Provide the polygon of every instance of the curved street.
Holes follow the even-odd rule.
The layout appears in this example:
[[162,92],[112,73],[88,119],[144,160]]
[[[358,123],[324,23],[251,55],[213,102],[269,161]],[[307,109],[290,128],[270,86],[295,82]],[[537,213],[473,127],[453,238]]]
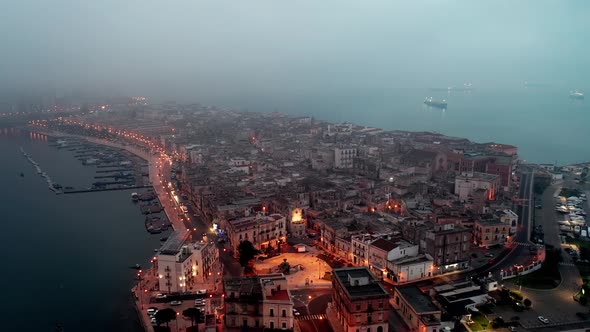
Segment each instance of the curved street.
[[[513,289],[520,289],[524,297],[533,302],[534,315],[524,315],[520,322],[522,326],[528,329],[561,330],[566,325],[575,324],[581,320],[575,313],[588,311],[578,303],[573,300],[573,296],[580,291],[582,284],[582,278],[570,255],[562,253],[563,260],[559,265],[561,281],[557,288],[545,290],[521,288],[513,283],[509,283]],[[544,243],[561,249],[561,244],[558,225],[556,221],[558,216],[554,208],[556,202],[556,198],[563,187],[575,187],[574,182],[566,181],[553,184],[546,189],[541,198],[541,209],[537,217],[537,222],[544,229]],[[549,319],[550,324],[543,324],[536,318],[536,312]]]

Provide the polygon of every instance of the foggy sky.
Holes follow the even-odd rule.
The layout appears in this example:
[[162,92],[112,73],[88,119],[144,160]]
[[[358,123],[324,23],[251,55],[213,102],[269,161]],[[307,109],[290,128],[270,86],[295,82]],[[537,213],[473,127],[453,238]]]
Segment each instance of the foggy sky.
[[53,89],[57,94],[79,89],[104,93],[140,95],[185,101],[213,100],[246,95],[290,94],[296,96],[312,91],[378,87],[432,87],[471,81],[484,85],[496,85],[527,80],[563,82],[569,86],[584,86],[590,63],[586,40],[590,31],[589,3],[585,1],[394,1],[302,0],[235,1],[70,0],[19,0],[0,3],[0,38],[2,49],[0,68],[0,87],[4,92],[22,89]]

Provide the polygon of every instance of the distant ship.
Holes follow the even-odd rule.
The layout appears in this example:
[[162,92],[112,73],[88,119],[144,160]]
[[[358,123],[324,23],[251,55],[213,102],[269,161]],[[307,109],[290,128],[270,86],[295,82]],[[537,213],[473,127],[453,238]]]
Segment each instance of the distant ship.
[[447,103],[445,100],[439,101],[433,100],[433,98],[431,97],[425,99],[424,104],[428,105],[427,106],[439,108],[444,109],[448,108],[447,107]]
[[569,93],[571,94],[569,95],[571,99],[577,99],[579,100],[584,99],[584,94],[582,92],[575,90],[577,91],[573,91]]
[[463,86],[456,87],[454,86],[450,86],[446,88],[432,88],[429,90],[434,91],[446,91],[450,92],[455,91],[464,91],[464,92],[473,90],[472,84],[470,83],[464,83]]

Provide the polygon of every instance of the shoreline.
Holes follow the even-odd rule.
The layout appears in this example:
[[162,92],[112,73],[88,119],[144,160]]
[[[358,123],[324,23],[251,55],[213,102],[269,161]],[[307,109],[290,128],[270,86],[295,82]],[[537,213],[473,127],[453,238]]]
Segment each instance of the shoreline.
[[[52,137],[72,137],[85,140],[92,143],[104,146],[121,149],[133,154],[146,162],[148,166],[149,185],[142,187],[145,188],[153,188],[161,203],[164,211],[174,230],[181,230],[187,228],[181,222],[177,222],[177,218],[170,218],[175,215],[170,211],[170,206],[164,203],[166,200],[165,194],[157,187],[156,189],[154,180],[160,181],[153,172],[152,167],[155,167],[156,163],[147,152],[125,145],[91,137],[86,136],[74,135],[62,132],[54,131],[34,130],[37,132]],[[135,187],[131,188],[125,188],[128,189],[134,189]],[[112,189],[116,191],[120,189]]]
[[[61,183],[66,182],[74,187],[82,187],[94,174],[94,168],[79,169],[80,161],[73,157],[74,151],[58,150],[50,142],[29,138],[29,132],[37,132],[29,129],[4,141],[3,149],[13,161],[8,169],[17,171],[8,179],[16,178],[17,187],[11,197],[20,197],[21,193],[27,196],[23,201],[29,199],[40,200],[39,205],[49,208],[40,219],[26,218],[32,223],[46,224],[44,240],[39,244],[69,251],[73,248],[68,241],[87,246],[105,258],[93,263],[92,255],[81,262],[70,255],[63,255],[71,271],[62,268],[42,286],[55,300],[56,304],[23,330],[53,330],[56,321],[66,329],[84,330],[83,324],[91,324],[87,330],[146,331],[141,316],[136,316],[137,308],[130,300],[129,289],[137,282],[127,266],[137,262],[145,265],[152,248],[158,248],[158,238],[143,234],[141,215],[130,201],[128,191],[124,190],[115,194],[82,195],[69,197],[62,197],[48,190],[44,177],[39,175],[20,149],[24,148],[46,172]],[[75,316],[62,314],[73,302],[67,299],[90,297],[97,305],[91,312],[76,312]],[[84,269],[92,272],[85,282],[91,289],[87,291],[78,288],[76,279],[69,276],[76,274],[75,269]],[[29,291],[21,293],[14,305],[33,301],[37,295]],[[15,213],[10,209],[20,205],[10,203],[11,207],[6,211],[13,216],[21,216],[20,212]],[[109,243],[104,245],[94,242],[104,236]],[[133,246],[119,257],[117,249]],[[133,236],[115,236],[110,240],[110,233],[129,234]],[[70,215],[77,220],[75,225],[68,223]],[[9,322],[6,330],[16,330]],[[38,210],[37,206],[29,207],[24,210]],[[96,215],[108,215],[108,221]],[[107,277],[113,273],[120,276],[116,278]],[[98,264],[102,267],[99,271],[93,271]],[[51,133],[51,137],[58,137],[60,133]],[[16,226],[14,230],[19,231],[25,227]],[[52,246],[53,241],[59,241],[60,245]],[[100,292],[106,286],[110,292]],[[136,163],[143,163],[138,158],[134,158]],[[82,299],[85,305],[93,303]],[[86,242],[83,238],[89,236],[90,240]],[[49,264],[48,269],[57,267]],[[34,233],[42,231],[35,228]],[[21,178],[18,173],[25,173]],[[87,213],[93,216],[84,217]]]
[[[150,181],[148,186],[142,186],[145,188],[153,188],[163,208],[165,214],[168,219],[173,230],[177,230],[186,229],[184,223],[176,218],[170,218],[176,216],[172,212],[169,204],[165,204],[167,198],[161,186],[155,187],[154,183],[161,180],[157,179],[157,175],[152,168],[156,167],[155,157],[146,152],[130,146],[108,141],[106,140],[54,131],[35,130],[35,132],[56,138],[59,137],[71,137],[81,139],[95,144],[124,150],[144,160],[148,165],[148,176]],[[135,285],[131,288],[132,299],[134,303],[133,308],[137,315],[143,330],[147,332],[153,331],[150,322],[146,321],[146,317],[140,308],[144,305],[141,300],[141,296],[137,296],[138,292],[141,293],[140,285],[141,281],[137,281]],[[149,274],[153,266],[151,266],[143,272]],[[120,189],[112,189],[115,190],[122,190]]]

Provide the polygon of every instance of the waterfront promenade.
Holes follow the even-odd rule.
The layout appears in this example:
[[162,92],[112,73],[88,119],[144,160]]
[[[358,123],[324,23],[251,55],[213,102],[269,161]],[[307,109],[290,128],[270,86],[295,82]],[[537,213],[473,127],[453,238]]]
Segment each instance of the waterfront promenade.
[[148,149],[126,144],[122,144],[106,140],[91,137],[77,136],[90,142],[111,147],[122,149],[134,154],[148,162],[148,172],[150,181],[174,230],[188,229],[185,224],[183,218],[179,216],[179,212],[177,208],[166,190],[166,186],[170,181],[170,159],[165,155],[154,155]]
[[[45,135],[57,137],[73,137],[85,140],[91,143],[110,147],[125,150],[145,160],[148,164],[148,172],[149,180],[161,203],[166,215],[174,230],[188,229],[185,223],[166,188],[171,179],[171,165],[169,157],[164,154],[156,154],[144,147],[136,146],[92,137],[76,135],[61,132],[51,131],[42,131]],[[153,327],[147,314],[146,309],[151,306],[156,307],[163,307],[162,304],[150,304],[151,291],[157,283],[157,272],[155,269],[157,265],[153,265],[146,270],[142,270],[142,275],[140,281],[131,290],[134,295],[135,306],[142,325],[147,332],[154,331]],[[171,323],[171,327],[183,330],[191,324],[181,314],[179,318]],[[181,313],[184,307],[178,309]]]
[[[148,175],[151,183],[174,230],[188,229],[178,211],[166,187],[170,180],[170,160],[166,155],[160,154],[154,154],[149,150],[145,148],[89,137],[83,137],[88,141],[94,143],[112,147],[122,149],[134,154],[148,162]],[[153,307],[161,309],[167,307],[160,304],[150,304],[151,290],[158,283],[157,276],[156,265],[152,265],[148,270],[144,270],[139,283],[131,289],[134,294],[135,306],[142,324],[147,332],[152,332],[154,330],[149,317],[146,312],[147,307]],[[182,316],[170,324],[175,326],[177,330],[183,330],[191,324]],[[189,301],[181,307],[187,306],[192,307]],[[183,312],[179,308],[176,312]]]

